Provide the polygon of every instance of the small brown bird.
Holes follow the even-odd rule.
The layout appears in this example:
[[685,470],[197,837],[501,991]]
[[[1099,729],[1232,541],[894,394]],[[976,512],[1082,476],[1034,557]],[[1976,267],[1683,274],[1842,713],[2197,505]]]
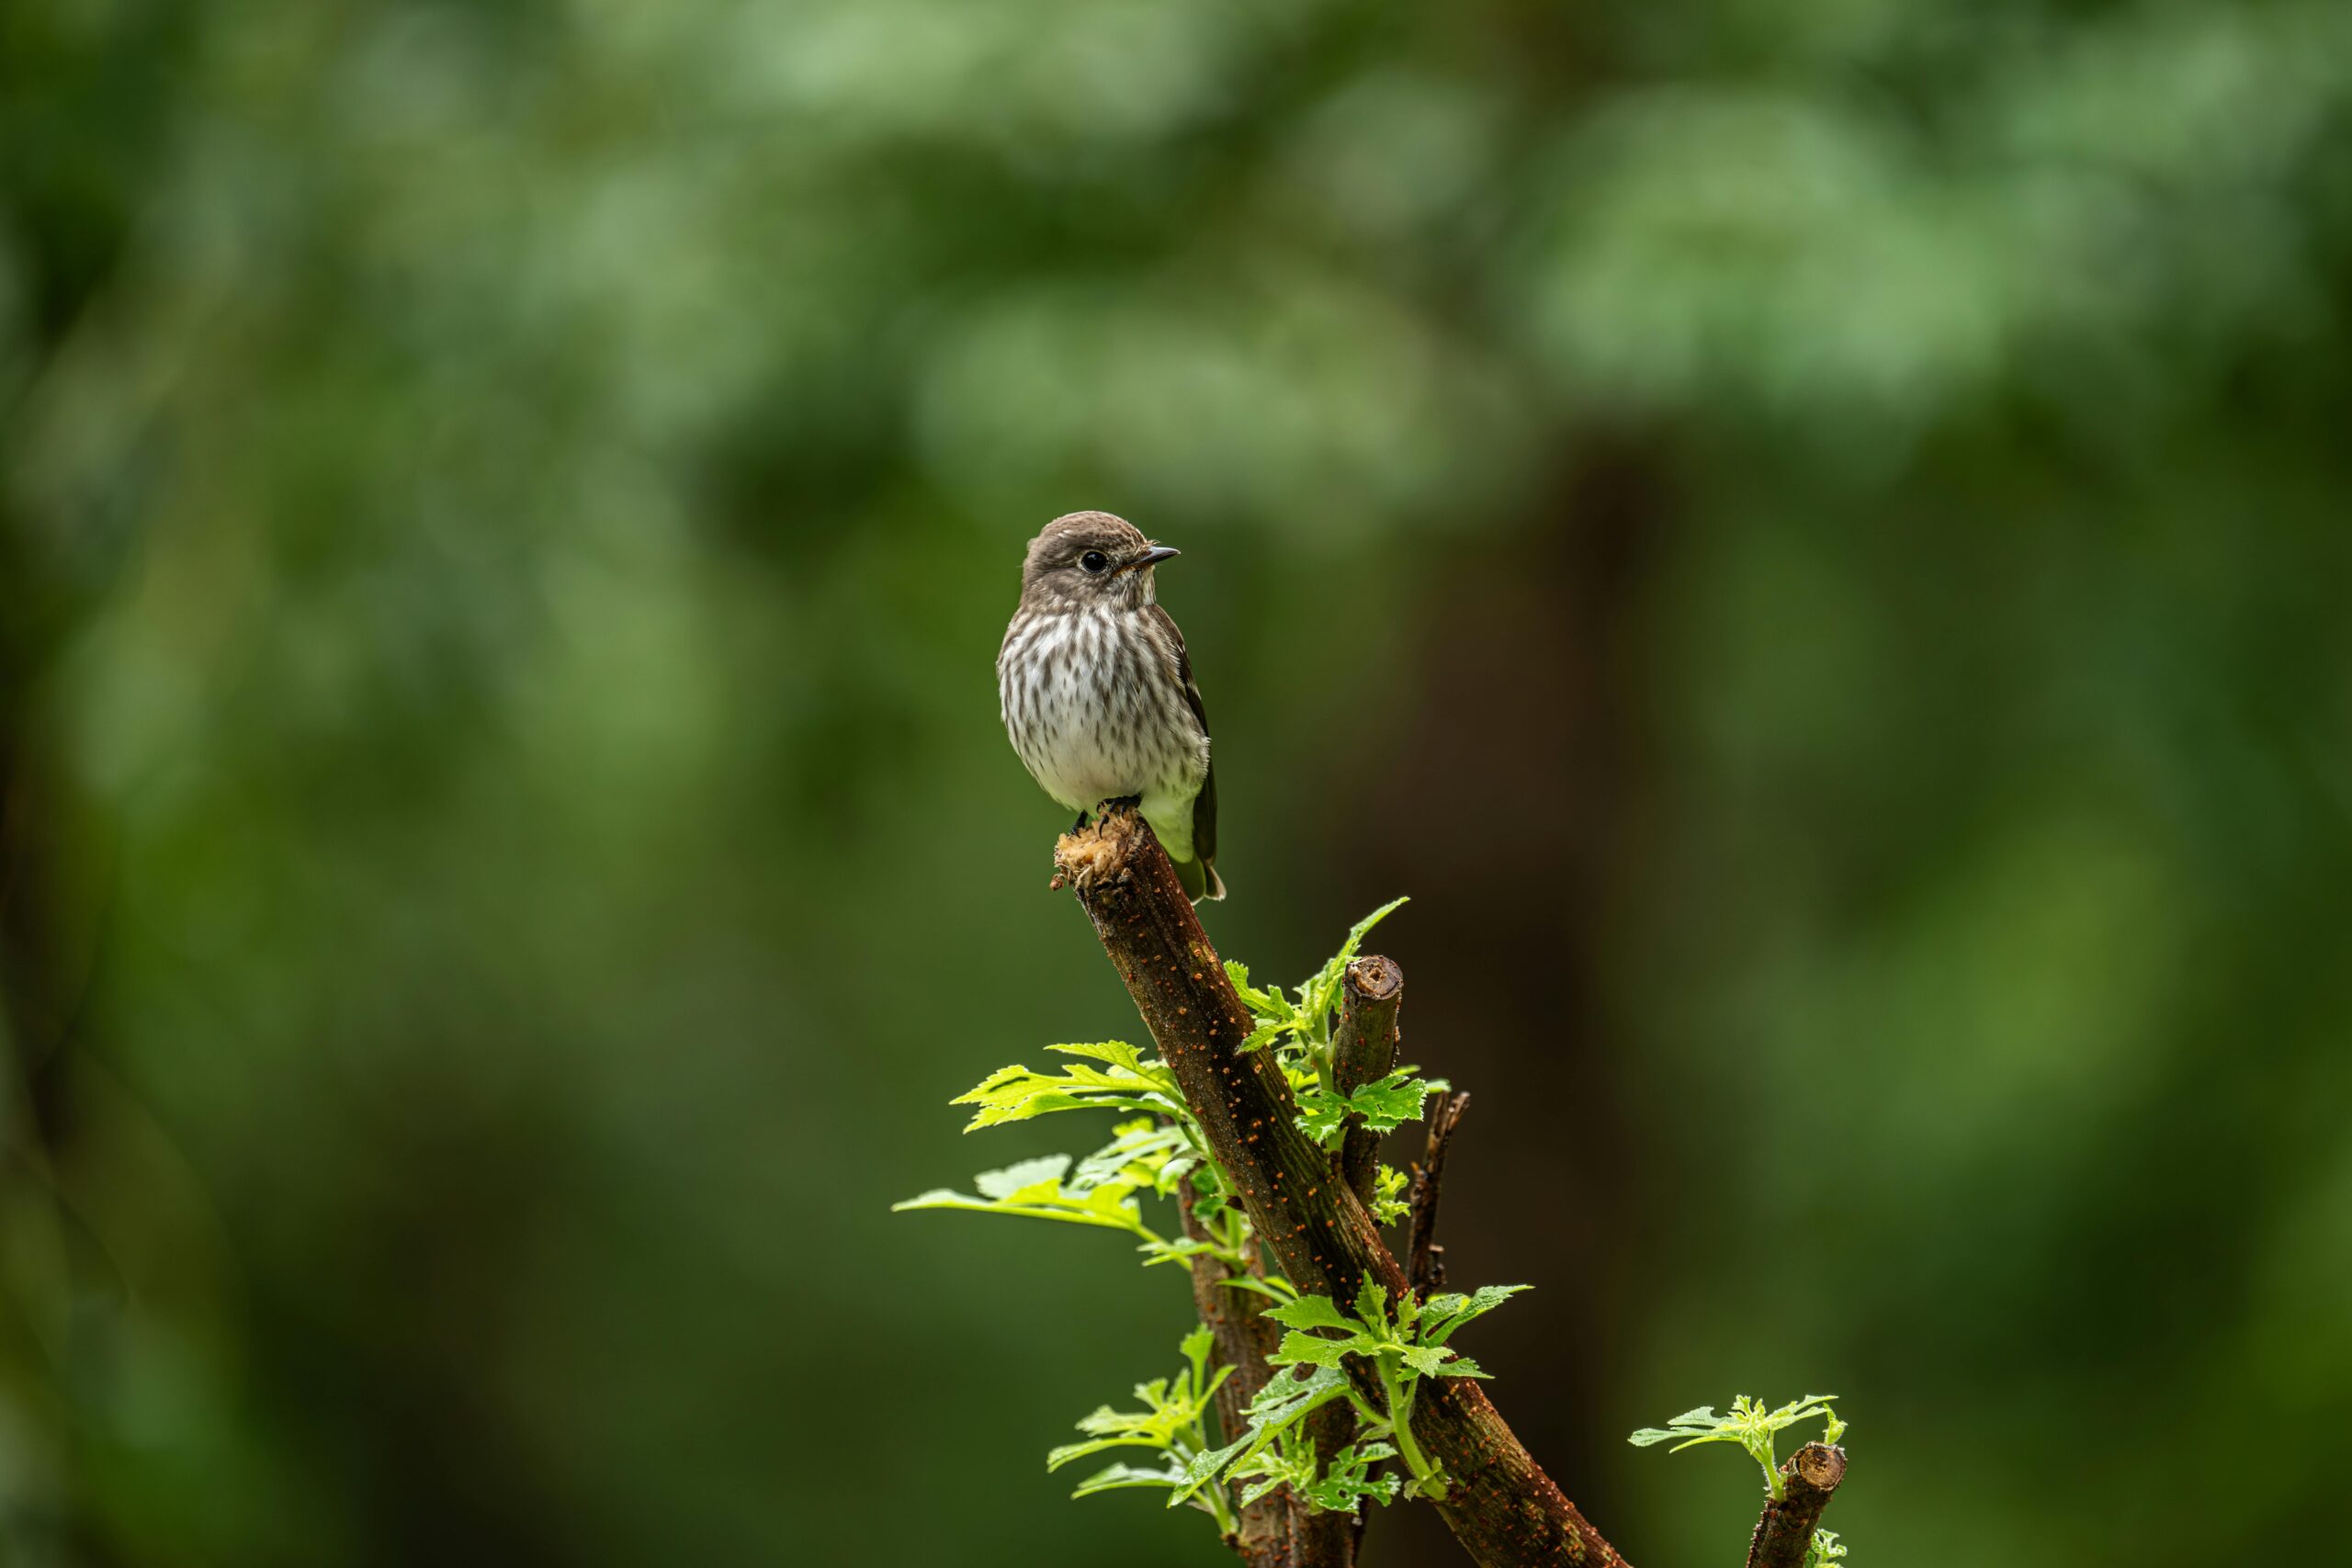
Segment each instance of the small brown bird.
[[998,664],[1002,716],[1015,750],[1046,793],[1085,822],[1090,810],[1113,802],[1137,804],[1193,900],[1225,897],[1216,868],[1216,797],[1209,731],[1182,637],[1172,618],[1155,601],[1154,568],[1180,552],[1154,543],[1128,522],[1104,512],[1080,512],[1054,519],[1027,547],[1020,604],[1002,641]]

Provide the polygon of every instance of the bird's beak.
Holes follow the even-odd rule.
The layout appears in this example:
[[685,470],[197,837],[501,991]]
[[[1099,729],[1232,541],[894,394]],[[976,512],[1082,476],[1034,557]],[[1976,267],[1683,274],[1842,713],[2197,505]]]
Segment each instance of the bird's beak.
[[1155,565],[1161,561],[1180,556],[1181,551],[1173,547],[1162,546],[1155,546],[1147,550],[1143,555],[1121,567],[1115,575]]

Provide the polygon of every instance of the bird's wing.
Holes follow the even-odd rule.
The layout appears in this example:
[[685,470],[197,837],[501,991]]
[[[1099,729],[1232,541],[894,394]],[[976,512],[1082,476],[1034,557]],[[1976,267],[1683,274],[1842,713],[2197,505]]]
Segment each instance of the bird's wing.
[[[1193,853],[1204,869],[1213,866],[1216,851],[1216,796],[1214,750],[1212,747],[1210,765],[1193,806]],[[1149,609],[1175,650],[1178,677],[1182,682],[1188,703],[1204,738],[1210,734],[1204,706],[1190,666],[1188,652],[1180,628],[1163,606],[1154,604]],[[1211,886],[1216,886],[1211,871]]]

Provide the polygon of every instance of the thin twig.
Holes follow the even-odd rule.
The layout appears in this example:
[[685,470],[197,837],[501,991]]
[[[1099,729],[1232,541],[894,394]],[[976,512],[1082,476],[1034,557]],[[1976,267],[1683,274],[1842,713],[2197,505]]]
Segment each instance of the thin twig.
[[1471,1100],[1467,1092],[1458,1091],[1442,1096],[1432,1107],[1428,1117],[1428,1137],[1422,1159],[1415,1166],[1409,1195],[1408,1276],[1415,1291],[1425,1297],[1445,1289],[1444,1247],[1434,1241],[1444,1161],[1453,1134]]

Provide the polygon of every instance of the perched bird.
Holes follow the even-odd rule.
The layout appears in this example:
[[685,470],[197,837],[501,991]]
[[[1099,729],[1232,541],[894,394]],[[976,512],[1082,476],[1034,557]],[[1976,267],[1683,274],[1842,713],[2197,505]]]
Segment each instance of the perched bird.
[[1178,555],[1115,515],[1091,511],[1067,514],[1048,524],[1027,548],[1020,603],[1001,647],[998,666],[1002,716],[1016,753],[1048,795],[1085,822],[1090,810],[1111,802],[1136,803],[1194,900],[1225,897],[1216,868],[1216,795],[1207,724],[1181,631],[1155,599],[1156,565]]

